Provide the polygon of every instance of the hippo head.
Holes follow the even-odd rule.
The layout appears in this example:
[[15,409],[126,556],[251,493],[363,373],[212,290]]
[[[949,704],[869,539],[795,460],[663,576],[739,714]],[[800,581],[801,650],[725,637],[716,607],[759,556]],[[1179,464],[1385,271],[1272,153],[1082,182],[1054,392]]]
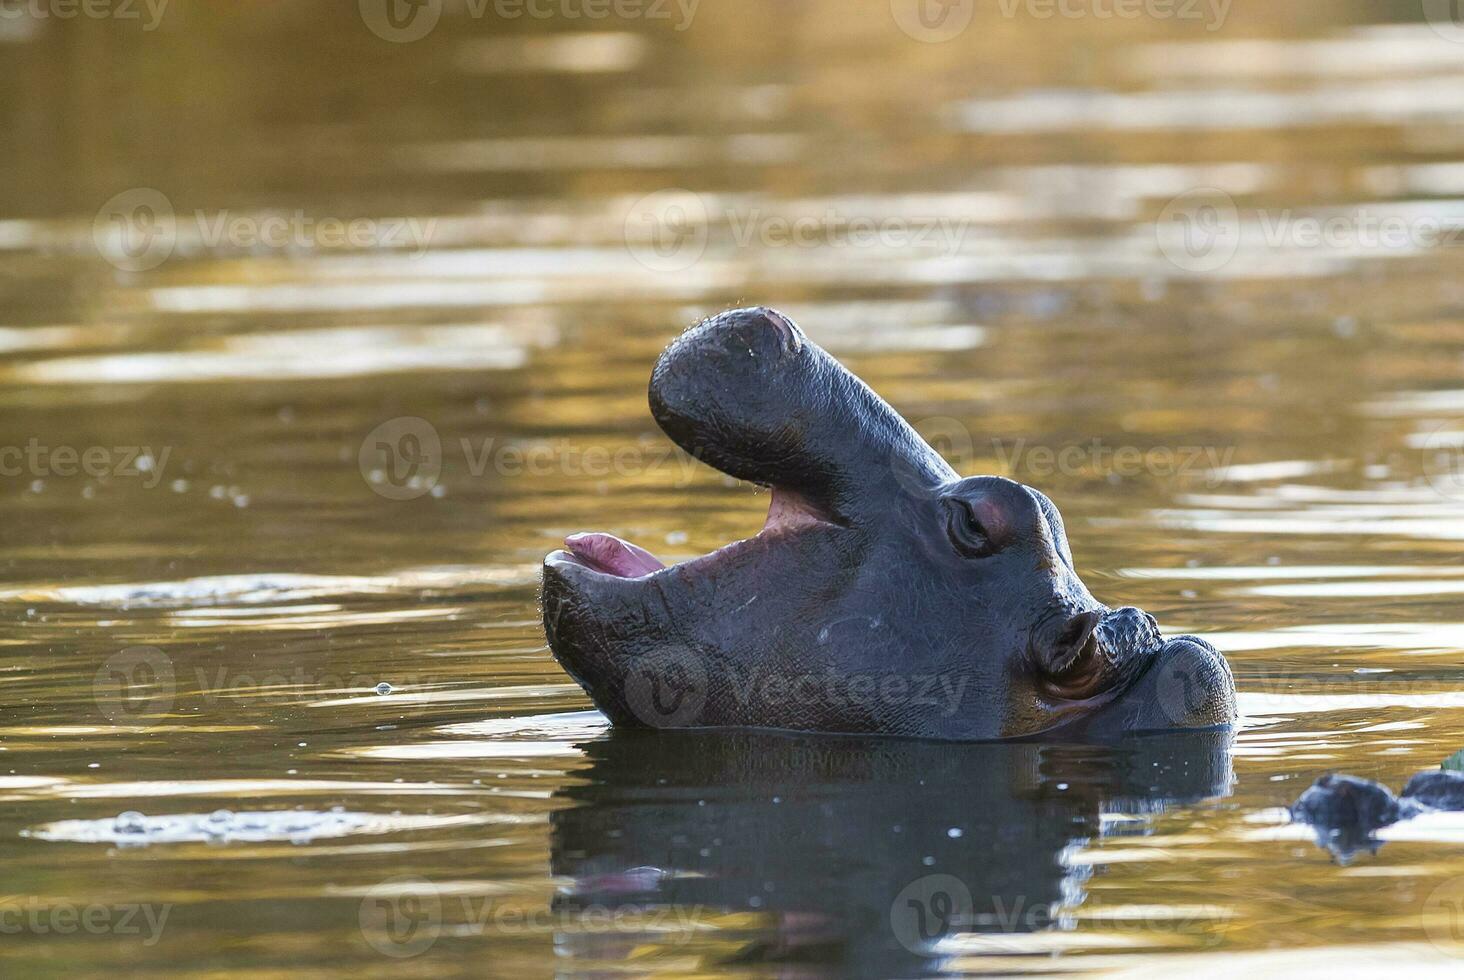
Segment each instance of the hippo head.
[[1016,738],[1060,731],[1085,736],[1227,725],[1234,719],[1233,682],[1226,662],[1210,645],[1193,638],[1162,639],[1152,617],[1134,608],[1107,609],[1076,576],[1060,513],[1042,492],[997,476],[961,479],[888,404],[780,314],[765,308],[728,312],[689,329],[666,350],[653,371],[649,394],[654,419],[682,449],[729,475],[772,489],[768,518],[762,532],[705,556],[668,567],[639,546],[599,533],[573,535],[544,561],[543,613],[550,650],[604,713],[617,725],[663,728],[761,728],[970,740]]

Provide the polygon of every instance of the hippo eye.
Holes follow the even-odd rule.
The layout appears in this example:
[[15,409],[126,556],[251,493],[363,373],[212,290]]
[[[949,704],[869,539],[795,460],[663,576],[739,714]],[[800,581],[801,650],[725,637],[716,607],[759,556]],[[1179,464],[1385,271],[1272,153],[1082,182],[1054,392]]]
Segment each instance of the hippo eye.
[[960,500],[947,500],[947,532],[956,550],[966,557],[977,558],[989,556],[995,550],[990,536],[970,504]]

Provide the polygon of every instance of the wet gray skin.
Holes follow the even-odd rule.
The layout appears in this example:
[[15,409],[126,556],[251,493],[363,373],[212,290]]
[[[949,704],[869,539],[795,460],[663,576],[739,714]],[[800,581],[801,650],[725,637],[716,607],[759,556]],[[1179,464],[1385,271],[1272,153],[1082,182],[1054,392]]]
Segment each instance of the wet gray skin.
[[690,328],[663,353],[650,379],[650,406],[657,423],[681,448],[725,473],[772,489],[768,520],[762,532],[703,557],[667,567],[647,551],[605,533],[575,534],[545,560],[542,599],[546,635],[556,658],[616,725],[661,728],[754,728],[971,740],[1018,738],[1059,731],[1081,737],[1226,726],[1235,718],[1233,681],[1224,657],[1200,639],[1161,637],[1153,618],[1135,608],[1109,609],[1093,597],[1075,573],[1061,517],[1052,502],[1033,488],[999,477],[960,478],[889,405],[779,313],[761,308],[728,312]]
[[1412,777],[1397,797],[1381,783],[1355,776],[1329,773],[1316,780],[1289,809],[1293,821],[1310,825],[1316,834],[1317,842],[1345,864],[1359,851],[1375,851],[1382,843],[1373,837],[1374,832],[1395,823],[1435,811],[1464,812],[1464,773],[1442,769],[1421,772]]

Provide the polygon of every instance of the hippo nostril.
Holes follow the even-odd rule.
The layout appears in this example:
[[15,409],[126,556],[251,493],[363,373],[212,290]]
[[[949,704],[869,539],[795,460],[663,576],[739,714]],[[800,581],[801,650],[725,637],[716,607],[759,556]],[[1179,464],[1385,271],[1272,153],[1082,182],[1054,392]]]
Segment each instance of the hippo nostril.
[[1072,617],[1055,635],[1045,658],[1046,664],[1053,673],[1062,673],[1081,661],[1085,655],[1093,652],[1096,645],[1096,631],[1103,614],[1097,610],[1081,613]]
[[800,330],[786,317],[773,309],[761,308],[760,312],[764,320],[777,331],[780,349],[786,354],[796,353],[802,346],[802,340]]

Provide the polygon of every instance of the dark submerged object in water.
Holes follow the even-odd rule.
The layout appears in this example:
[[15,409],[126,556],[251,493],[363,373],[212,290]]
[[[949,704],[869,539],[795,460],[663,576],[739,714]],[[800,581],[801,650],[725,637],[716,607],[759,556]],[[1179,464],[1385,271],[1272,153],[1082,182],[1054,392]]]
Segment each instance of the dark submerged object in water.
[[1464,811],[1464,773],[1443,769],[1420,772],[1409,780],[1399,797],[1380,783],[1346,774],[1327,774],[1317,779],[1289,809],[1294,822],[1309,824],[1316,833],[1318,843],[1344,862],[1361,850],[1375,851],[1381,844],[1372,834],[1383,827],[1432,811]]
[[[1010,957],[1014,968],[1031,963],[1035,951],[1027,935],[1058,925],[1085,902],[1093,865],[1070,859],[1076,849],[1108,837],[1152,833],[1150,818],[1169,806],[1227,794],[1233,781],[1229,731],[1202,731],[1126,737],[1106,744],[1025,742],[955,744],[917,740],[756,732],[671,733],[613,729],[607,737],[583,745],[589,765],[555,795],[551,823],[551,873],[564,882],[554,900],[556,947],[566,974],[652,972],[663,956],[680,973],[717,972],[737,964],[756,976],[907,977],[941,974],[962,954]],[[1175,926],[1201,934],[1221,924],[1197,918]]]
[[954,740],[1013,739],[1052,733],[1102,738],[1126,732],[1224,727],[1234,720],[1234,686],[1225,658],[1197,637],[1162,638],[1153,618],[1136,608],[1109,609],[1095,599],[1076,575],[1061,516],[1050,500],[1035,489],[998,477],[961,478],[890,406],[778,312],[760,308],[727,312],[690,328],[663,353],[652,374],[648,396],[654,419],[681,448],[731,476],[772,488],[767,524],[758,535],[668,568],[646,550],[607,534],[575,534],[544,561],[542,601],[546,634],[554,655],[608,717],[619,726],[663,728],[752,728],[839,733],[874,733]]

